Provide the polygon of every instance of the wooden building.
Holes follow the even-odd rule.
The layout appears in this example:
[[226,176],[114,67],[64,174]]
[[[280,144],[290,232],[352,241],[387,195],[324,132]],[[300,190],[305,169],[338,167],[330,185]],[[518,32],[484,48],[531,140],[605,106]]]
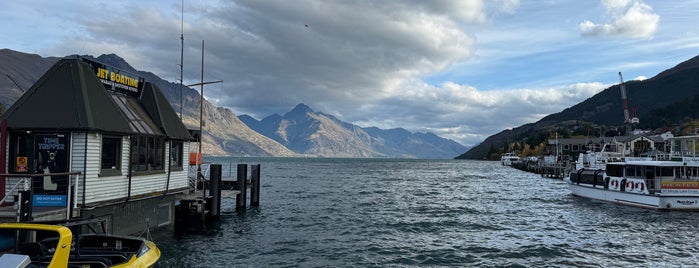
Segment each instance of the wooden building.
[[[132,234],[141,232],[146,228],[163,227],[172,225],[177,194],[189,191],[187,160],[191,136],[161,92],[155,85],[139,77],[81,57],[68,57],[60,60],[53,66],[3,114],[3,159],[0,173],[21,174],[47,174],[42,177],[33,177],[29,180],[33,215],[29,220],[50,220],[51,216],[37,217],[39,211],[65,208],[64,218],[104,218],[114,234]],[[7,178],[0,180],[0,187],[5,196],[18,194],[13,190],[22,178]],[[67,175],[54,175],[67,172],[74,172]]]

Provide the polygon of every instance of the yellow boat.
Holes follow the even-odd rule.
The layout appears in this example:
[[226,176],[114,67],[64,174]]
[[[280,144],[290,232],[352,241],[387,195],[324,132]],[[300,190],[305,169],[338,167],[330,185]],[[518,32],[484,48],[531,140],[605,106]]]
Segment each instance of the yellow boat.
[[149,267],[154,265],[160,257],[160,251],[152,241],[134,237],[99,234],[80,234],[74,236],[72,231],[67,226],[48,224],[24,223],[1,223],[0,228],[0,267],[46,267],[51,268],[78,267],[82,268],[105,267]]

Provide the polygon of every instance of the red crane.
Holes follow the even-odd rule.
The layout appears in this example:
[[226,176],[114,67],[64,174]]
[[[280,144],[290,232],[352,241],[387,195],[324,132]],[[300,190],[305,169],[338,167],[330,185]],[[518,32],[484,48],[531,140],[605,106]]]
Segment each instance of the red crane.
[[629,111],[626,91],[624,82],[623,77],[621,72],[619,72],[620,84],[620,89],[623,105],[624,119],[624,123],[627,127],[627,129],[630,129],[632,124],[636,124],[640,122],[639,118],[635,117],[635,113],[631,115],[630,115]]

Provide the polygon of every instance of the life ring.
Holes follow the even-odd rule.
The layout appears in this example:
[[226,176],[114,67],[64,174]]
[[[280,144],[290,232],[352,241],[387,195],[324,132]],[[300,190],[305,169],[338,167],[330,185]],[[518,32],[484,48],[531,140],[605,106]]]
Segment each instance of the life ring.
[[628,189],[626,190],[633,190],[634,188],[634,182],[627,182],[626,188]]
[[639,187],[639,191],[644,191],[644,184],[642,183],[640,183]]

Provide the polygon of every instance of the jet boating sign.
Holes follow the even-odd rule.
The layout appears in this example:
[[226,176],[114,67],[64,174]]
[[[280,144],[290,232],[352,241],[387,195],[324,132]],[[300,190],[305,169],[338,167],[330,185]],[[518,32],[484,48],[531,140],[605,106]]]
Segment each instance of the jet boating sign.
[[85,59],[82,60],[90,64],[93,69],[96,76],[105,87],[106,89],[137,97],[140,95],[145,79],[136,75],[112,67],[101,63]]

